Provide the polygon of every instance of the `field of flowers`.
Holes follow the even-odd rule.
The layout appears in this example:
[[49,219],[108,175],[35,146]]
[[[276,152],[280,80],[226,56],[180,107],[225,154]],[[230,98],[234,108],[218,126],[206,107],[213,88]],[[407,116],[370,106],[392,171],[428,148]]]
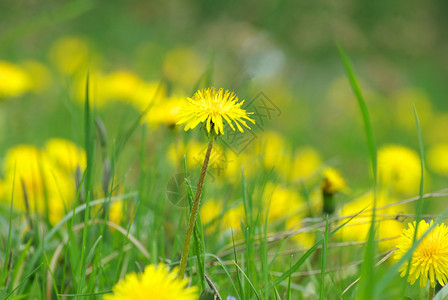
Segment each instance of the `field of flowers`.
[[98,1],[28,1],[0,1],[0,299],[181,299],[445,299],[448,295],[448,226],[448,97],[448,41],[446,37],[448,7],[444,2],[362,1],[229,2],[187,1]]

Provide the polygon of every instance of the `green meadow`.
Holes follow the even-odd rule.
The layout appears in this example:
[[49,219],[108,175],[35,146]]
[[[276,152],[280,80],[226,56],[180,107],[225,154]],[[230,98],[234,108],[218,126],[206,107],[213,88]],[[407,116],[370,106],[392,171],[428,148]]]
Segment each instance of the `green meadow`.
[[286,1],[236,2],[132,0],[0,1],[0,299],[100,299],[111,300],[152,299],[445,299],[448,295],[448,244],[447,210],[448,189],[448,64],[446,35],[448,7],[443,1]]

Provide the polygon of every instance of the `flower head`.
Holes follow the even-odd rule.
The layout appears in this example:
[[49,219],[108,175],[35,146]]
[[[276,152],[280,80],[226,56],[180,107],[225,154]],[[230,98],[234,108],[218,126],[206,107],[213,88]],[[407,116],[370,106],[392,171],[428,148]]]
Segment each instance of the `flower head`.
[[200,123],[206,123],[206,128],[209,133],[213,128],[216,134],[224,134],[224,127],[223,118],[228,123],[231,128],[235,131],[234,123],[240,132],[244,131],[240,124],[250,129],[245,120],[249,121],[255,124],[255,121],[250,118],[248,113],[243,109],[241,107],[244,101],[238,102],[238,97],[232,92],[223,90],[222,88],[217,91],[215,88],[208,88],[196,92],[192,98],[187,98],[188,104],[183,107],[180,114],[180,121],[176,124],[181,124],[186,123],[185,127],[185,131],[195,128]]
[[340,191],[346,190],[346,183],[344,179],[337,170],[336,170],[332,168],[326,168],[323,172],[323,180],[321,184],[321,187],[324,193],[330,195]]
[[396,193],[404,195],[411,195],[417,192],[421,175],[420,164],[420,159],[417,153],[413,150],[403,146],[397,145],[388,145],[378,149],[378,178],[381,184],[392,189]]
[[[420,276],[420,287],[426,286],[429,277],[431,287],[435,288],[436,279],[443,286],[446,284],[448,276],[448,227],[443,223],[438,225],[430,232],[426,236],[416,249],[413,254],[409,271],[408,281],[413,285]],[[412,246],[415,233],[416,222],[409,223],[409,228],[404,230],[400,238],[394,258],[399,260]],[[433,221],[429,224],[422,220],[419,224],[417,232],[416,239],[420,239],[433,223]],[[405,263],[400,269],[401,277],[406,276],[408,268],[408,263]]]
[[144,272],[139,274],[133,273],[128,274],[113,287],[113,294],[104,295],[104,300],[139,300],[148,299],[169,300],[173,299],[182,300],[193,300],[198,298],[196,287],[187,287],[188,279],[177,279],[177,270],[172,270],[170,273],[168,266],[161,263],[156,266],[154,265],[149,265],[145,268]]

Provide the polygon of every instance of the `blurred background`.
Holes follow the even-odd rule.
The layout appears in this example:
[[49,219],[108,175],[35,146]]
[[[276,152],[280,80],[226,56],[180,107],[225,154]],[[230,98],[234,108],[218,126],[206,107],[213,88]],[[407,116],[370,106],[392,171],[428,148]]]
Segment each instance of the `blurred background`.
[[[448,84],[448,42],[446,38],[448,5],[445,1],[323,1],[230,2],[188,1],[29,1],[0,1],[0,95],[1,133],[0,150],[3,154],[10,146],[23,143],[42,144],[46,139],[57,136],[82,143],[82,107],[86,74],[90,72],[94,104],[113,136],[119,125],[133,120],[151,100],[152,95],[162,81],[162,93],[170,97],[191,96],[196,88],[211,85],[230,89],[248,103],[262,93],[276,106],[275,116],[270,116],[262,131],[275,130],[287,138],[292,147],[307,145],[317,148],[326,161],[335,158],[357,177],[366,174],[366,149],[359,111],[345,76],[336,46],[337,41],[344,45],[355,66],[371,115],[378,145],[396,143],[416,149],[417,141],[413,110],[414,104],[419,115],[425,143],[429,146],[448,142],[445,130],[448,126]],[[138,96],[132,94],[141,83],[145,85]]]

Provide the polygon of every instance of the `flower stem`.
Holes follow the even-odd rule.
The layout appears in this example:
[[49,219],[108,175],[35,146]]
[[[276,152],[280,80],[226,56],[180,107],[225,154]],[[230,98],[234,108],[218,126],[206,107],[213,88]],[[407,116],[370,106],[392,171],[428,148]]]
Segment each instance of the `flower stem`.
[[428,298],[426,299],[430,300],[433,299],[434,295],[434,290],[436,289],[432,287],[430,283],[429,285],[429,289]]
[[186,236],[184,242],[182,253],[181,260],[178,277],[183,279],[185,271],[188,257],[191,238],[193,232],[197,214],[204,181],[211,154],[213,143],[214,136],[211,134],[209,141],[206,153],[201,171],[193,205],[191,210]]

